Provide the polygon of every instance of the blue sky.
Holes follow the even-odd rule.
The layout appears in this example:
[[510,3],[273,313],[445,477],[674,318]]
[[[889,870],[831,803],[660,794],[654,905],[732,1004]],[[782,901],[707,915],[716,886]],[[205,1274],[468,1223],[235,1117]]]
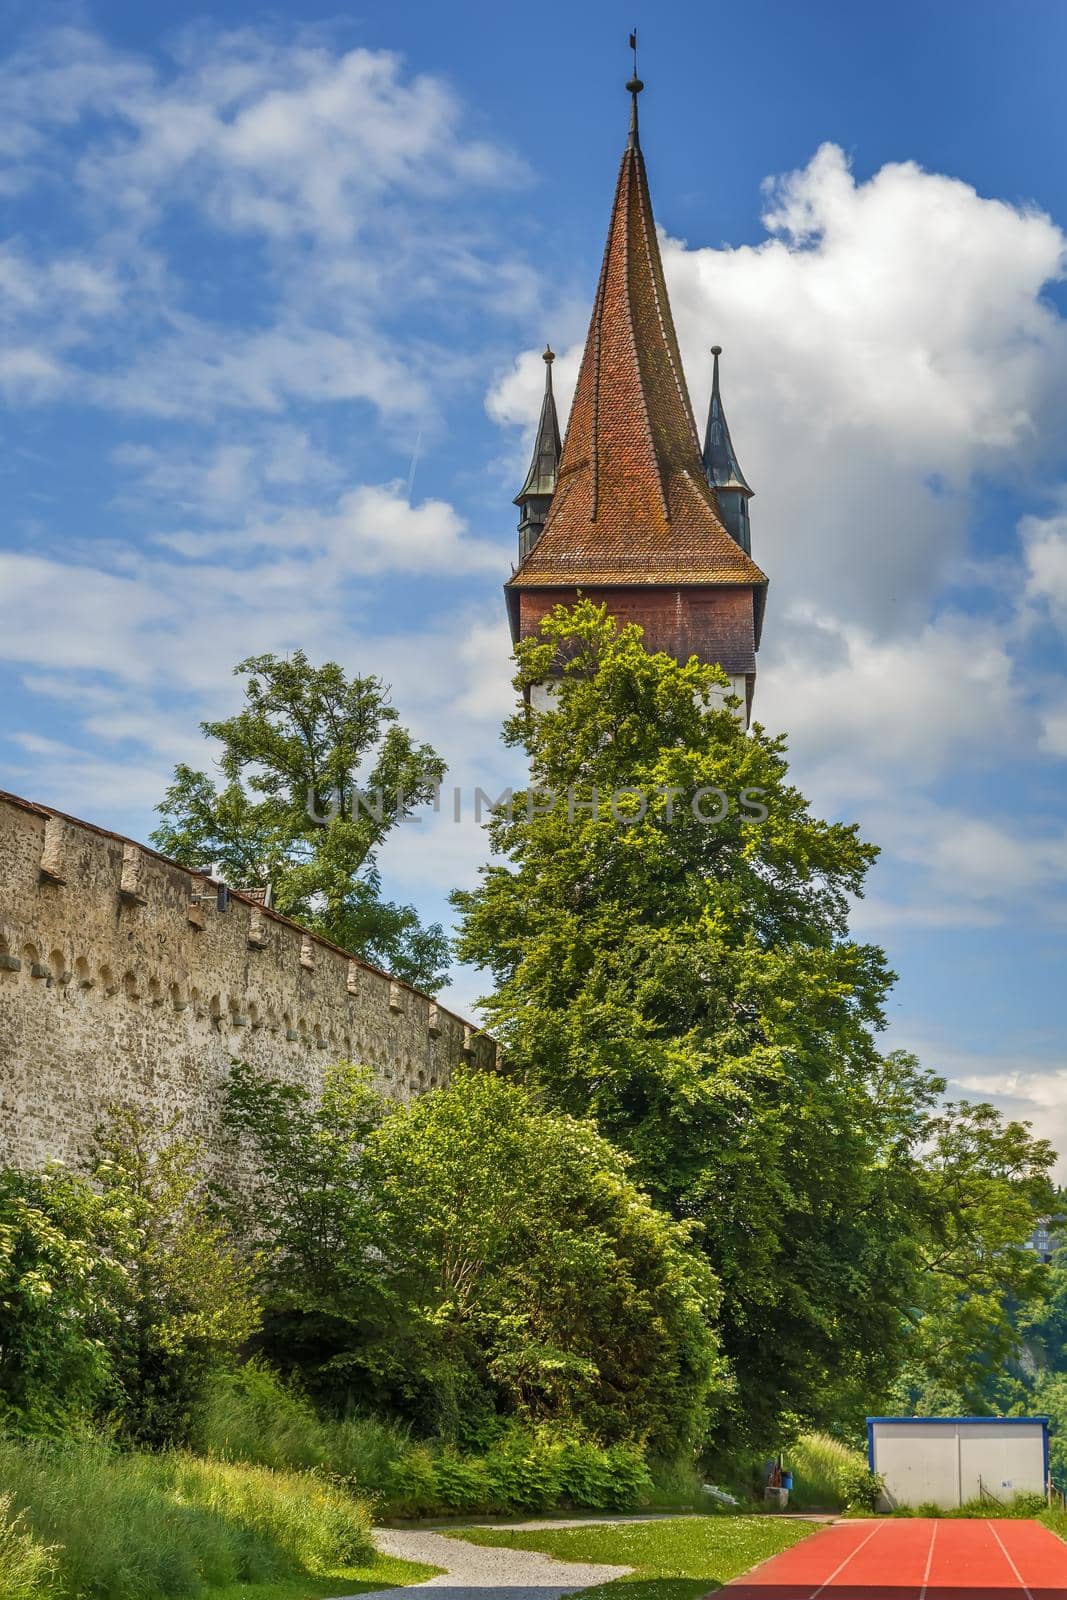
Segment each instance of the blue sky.
[[[644,142],[689,380],[698,412],[707,404],[710,342],[725,345],[723,382],[734,439],[752,485],[754,551],[772,580],[756,715],[790,735],[795,775],[822,811],[856,819],[885,850],[855,926],[886,946],[899,976],[888,1036],[1067,1143],[1067,1055],[1063,1028],[1067,588],[1067,183],[1060,88],[1067,51],[1067,7],[989,4],[631,5],[372,4],[355,13],[219,2],[208,12],[118,4],[56,8],[0,1],[0,672],[0,783],[143,838],[174,760],[204,761],[198,722],[235,704],[231,665],[252,651],[297,647],[388,677],[405,720],[439,745],[465,789],[505,784],[516,769],[496,737],[510,695],[500,586],[514,553],[514,507],[541,382],[540,347],[551,338],[563,398],[574,378],[626,124],[627,29],[641,27]],[[409,827],[386,851],[388,889],[442,916],[449,887],[470,881],[483,850],[474,821]],[[452,999],[468,1005],[479,979],[457,972]]]

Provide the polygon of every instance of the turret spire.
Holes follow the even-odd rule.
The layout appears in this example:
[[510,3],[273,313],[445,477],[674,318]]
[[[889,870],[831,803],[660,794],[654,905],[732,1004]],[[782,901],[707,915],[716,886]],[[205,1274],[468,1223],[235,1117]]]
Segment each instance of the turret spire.
[[552,382],[552,365],[556,355],[547,344],[543,356],[545,367],[545,385],[541,411],[530,465],[525,482],[514,502],[521,507],[519,550],[520,560],[525,559],[540,535],[556,485],[561,448],[561,441]]
[[723,521],[731,535],[746,553],[751,553],[748,501],[754,494],[742,472],[733,446],[720,393],[719,359],[723,347],[715,345],[710,348],[713,359],[713,381],[702,458],[707,482],[715,491]]

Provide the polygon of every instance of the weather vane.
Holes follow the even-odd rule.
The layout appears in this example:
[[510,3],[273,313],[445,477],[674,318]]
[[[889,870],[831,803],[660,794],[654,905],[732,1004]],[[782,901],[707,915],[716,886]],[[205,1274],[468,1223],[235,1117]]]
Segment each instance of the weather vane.
[[638,135],[637,106],[637,97],[644,86],[637,74],[637,28],[629,34],[629,46],[633,53],[633,75],[626,86],[632,97],[630,132],[631,145],[636,147]]

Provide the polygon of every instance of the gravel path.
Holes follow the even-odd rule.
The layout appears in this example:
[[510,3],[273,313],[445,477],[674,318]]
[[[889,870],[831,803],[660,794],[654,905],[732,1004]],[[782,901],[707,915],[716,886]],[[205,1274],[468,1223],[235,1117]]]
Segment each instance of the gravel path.
[[470,1595],[482,1600],[559,1600],[564,1595],[625,1576],[631,1569],[626,1567],[564,1562],[534,1552],[480,1546],[424,1530],[376,1529],[375,1542],[384,1554],[444,1568],[443,1573],[420,1584],[366,1593],[354,1600],[410,1600],[423,1591],[434,1591],[433,1600],[461,1600]]

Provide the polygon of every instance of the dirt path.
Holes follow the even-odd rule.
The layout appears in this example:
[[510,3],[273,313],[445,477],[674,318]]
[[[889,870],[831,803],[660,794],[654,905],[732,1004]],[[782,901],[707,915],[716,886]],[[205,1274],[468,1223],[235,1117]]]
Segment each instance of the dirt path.
[[375,1542],[382,1553],[446,1569],[439,1575],[420,1584],[366,1593],[355,1600],[411,1600],[420,1592],[433,1590],[434,1600],[461,1600],[464,1596],[477,1595],[478,1600],[561,1600],[562,1596],[627,1575],[628,1567],[564,1562],[535,1552],[479,1546],[427,1530],[375,1529]]

